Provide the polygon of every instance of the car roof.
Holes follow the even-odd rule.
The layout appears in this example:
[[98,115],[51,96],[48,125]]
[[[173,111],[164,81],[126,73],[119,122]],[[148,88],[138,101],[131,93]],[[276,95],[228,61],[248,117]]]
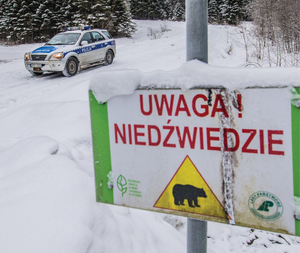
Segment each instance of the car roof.
[[105,29],[90,29],[86,30],[79,30],[65,31],[61,33],[80,33],[87,32],[98,31],[99,33],[99,31],[103,32],[107,32],[107,30]]

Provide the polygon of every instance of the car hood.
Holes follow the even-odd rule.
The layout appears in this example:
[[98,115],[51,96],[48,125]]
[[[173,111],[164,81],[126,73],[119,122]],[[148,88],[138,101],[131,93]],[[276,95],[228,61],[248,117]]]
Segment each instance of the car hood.
[[69,49],[69,48],[73,48],[74,46],[58,45],[56,46],[46,45],[41,47],[40,47],[36,49],[33,51],[32,52],[33,54],[38,53],[48,53],[46,54],[56,51],[65,51]]

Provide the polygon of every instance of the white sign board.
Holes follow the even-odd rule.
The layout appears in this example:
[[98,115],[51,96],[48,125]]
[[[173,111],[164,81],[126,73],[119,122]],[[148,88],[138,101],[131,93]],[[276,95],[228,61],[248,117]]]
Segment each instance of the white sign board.
[[[292,136],[299,133],[292,133],[293,117],[289,88],[255,88],[232,92],[222,89],[197,89],[185,91],[177,90],[136,90],[133,94],[113,97],[104,106],[98,103],[90,91],[97,201],[154,211],[158,211],[195,218],[234,224],[299,235],[299,222],[294,219],[294,174],[299,175],[299,168],[293,164],[293,156],[299,152],[299,148],[293,148]],[[295,107],[296,112],[299,116],[299,109]]]

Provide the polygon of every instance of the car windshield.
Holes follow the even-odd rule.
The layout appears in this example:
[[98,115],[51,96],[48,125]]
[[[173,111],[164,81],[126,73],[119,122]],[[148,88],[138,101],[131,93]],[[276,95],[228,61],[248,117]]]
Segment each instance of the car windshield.
[[52,38],[49,42],[46,43],[46,45],[74,45],[78,39],[80,35],[80,33],[65,33],[61,34],[58,34]]

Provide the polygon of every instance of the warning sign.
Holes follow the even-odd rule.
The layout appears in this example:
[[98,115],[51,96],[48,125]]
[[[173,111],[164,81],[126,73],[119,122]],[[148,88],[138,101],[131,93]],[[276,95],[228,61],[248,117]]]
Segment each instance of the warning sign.
[[186,212],[193,213],[227,219],[228,217],[223,207],[200,173],[192,162],[188,156],[187,156],[161,195],[153,207]]
[[298,104],[300,89],[293,91],[291,100],[291,87],[282,88],[251,88],[236,90],[197,88],[184,91],[177,89],[139,89],[128,95],[115,96],[102,105],[90,90],[90,100],[92,121],[96,195],[99,202],[183,216],[190,218],[232,224],[277,232],[283,232],[294,235],[300,235],[300,221],[296,220],[293,205],[295,196],[300,198],[300,125],[300,110]]

